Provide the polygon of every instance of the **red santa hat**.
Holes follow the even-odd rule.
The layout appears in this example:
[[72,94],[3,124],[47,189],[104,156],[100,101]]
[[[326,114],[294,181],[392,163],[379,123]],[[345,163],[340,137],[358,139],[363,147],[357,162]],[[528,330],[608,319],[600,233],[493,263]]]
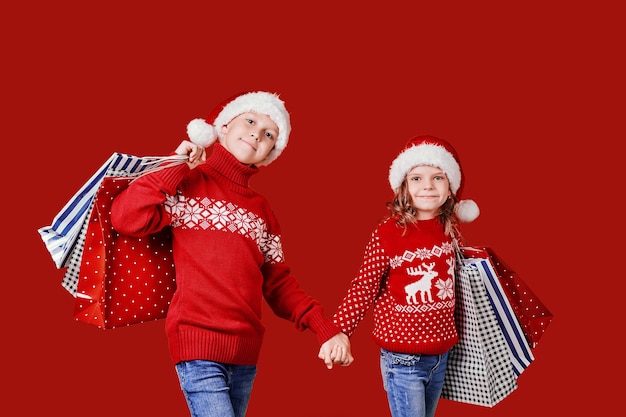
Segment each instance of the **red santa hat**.
[[242,113],[253,112],[269,116],[278,127],[279,132],[274,147],[263,161],[257,164],[259,166],[268,165],[280,155],[287,145],[291,128],[289,114],[286,109],[284,103],[277,94],[259,91],[245,93],[229,98],[216,107],[206,119],[197,118],[190,121],[187,126],[187,134],[192,142],[205,147],[209,146],[217,140],[223,141],[223,135],[221,127],[227,124],[234,118]]
[[435,166],[443,170],[449,181],[451,190],[457,198],[458,203],[455,209],[457,217],[461,222],[471,222],[477,218],[480,213],[478,206],[473,200],[461,200],[464,178],[457,152],[447,141],[428,135],[419,135],[410,139],[401,153],[392,162],[389,173],[389,181],[393,191],[397,192],[409,171],[419,165]]

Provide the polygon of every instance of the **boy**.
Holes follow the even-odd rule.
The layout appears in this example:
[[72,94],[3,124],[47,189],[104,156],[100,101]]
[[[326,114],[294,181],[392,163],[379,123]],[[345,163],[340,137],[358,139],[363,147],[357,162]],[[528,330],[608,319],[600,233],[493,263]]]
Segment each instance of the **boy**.
[[[138,178],[113,201],[111,216],[112,225],[121,234],[143,236],[171,226],[173,235],[173,250],[177,288],[168,311],[166,329],[170,353],[192,416],[241,417],[245,415],[254,379],[264,331],[261,319],[262,299],[266,300],[276,315],[294,323],[298,330],[311,329],[323,345],[320,355],[329,369],[334,363],[349,364],[352,360],[348,338],[324,314],[319,302],[304,292],[291,274],[283,256],[280,227],[267,200],[249,187],[249,179],[263,166],[269,165],[286,147],[291,129],[289,114],[278,95],[265,92],[249,92],[228,100],[214,109],[207,120],[195,119],[188,124],[187,131],[190,141],[182,141],[174,153],[190,156],[186,163]],[[211,155],[207,158],[205,148],[214,143]]]

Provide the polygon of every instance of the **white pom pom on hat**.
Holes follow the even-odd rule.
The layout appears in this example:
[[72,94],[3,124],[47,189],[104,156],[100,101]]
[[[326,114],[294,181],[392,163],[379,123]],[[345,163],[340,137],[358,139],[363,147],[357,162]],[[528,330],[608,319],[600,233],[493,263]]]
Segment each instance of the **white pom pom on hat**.
[[187,134],[191,141],[196,144],[205,147],[207,147],[214,143],[217,137],[217,133],[215,127],[212,125],[207,123],[204,119],[197,118],[190,121],[187,126]]
[[285,107],[284,103],[276,93],[258,91],[239,94],[226,100],[216,107],[206,119],[197,118],[190,121],[187,126],[187,134],[192,142],[205,147],[209,146],[219,139],[220,141],[224,138],[220,127],[227,124],[235,117],[246,112],[254,112],[267,115],[275,122],[279,130],[275,145],[264,161],[256,164],[260,166],[268,165],[280,155],[287,145],[291,128],[289,114]]
[[428,135],[419,135],[410,139],[401,153],[392,162],[389,173],[389,182],[393,191],[397,192],[409,171],[419,165],[427,165],[439,167],[445,172],[450,184],[450,188],[457,198],[458,203],[455,208],[456,215],[459,221],[469,223],[476,219],[480,213],[478,206],[473,200],[461,200],[464,180],[459,158],[457,152],[447,141]]

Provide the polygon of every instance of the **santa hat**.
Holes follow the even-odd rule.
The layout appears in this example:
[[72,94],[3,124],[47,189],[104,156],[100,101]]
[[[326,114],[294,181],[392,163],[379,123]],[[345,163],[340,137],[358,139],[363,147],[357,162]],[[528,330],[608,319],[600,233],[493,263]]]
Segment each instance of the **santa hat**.
[[260,92],[249,92],[229,98],[216,107],[206,119],[197,118],[189,122],[187,126],[187,134],[192,142],[202,146],[207,147],[214,143],[216,139],[223,140],[223,135],[221,127],[227,124],[234,118],[242,113],[253,112],[269,116],[276,124],[279,130],[275,145],[266,158],[266,159],[256,165],[268,165],[280,155],[287,145],[291,127],[289,114],[286,109],[284,103],[276,93]]
[[389,181],[393,191],[397,192],[409,171],[419,165],[435,166],[443,170],[449,181],[451,190],[457,198],[458,203],[455,209],[457,217],[461,222],[471,222],[477,218],[480,212],[476,203],[472,200],[461,200],[464,179],[457,151],[446,141],[429,135],[420,135],[409,140],[401,153],[392,162],[389,173]]

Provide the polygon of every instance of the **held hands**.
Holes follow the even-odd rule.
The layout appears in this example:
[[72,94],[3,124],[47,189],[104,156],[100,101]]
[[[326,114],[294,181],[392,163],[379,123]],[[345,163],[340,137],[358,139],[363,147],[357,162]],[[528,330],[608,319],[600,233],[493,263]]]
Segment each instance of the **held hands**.
[[206,149],[202,146],[194,143],[190,141],[185,140],[180,143],[180,145],[176,148],[175,153],[179,155],[188,155],[189,158],[186,162],[190,169],[193,169],[202,164],[206,162]]
[[340,332],[322,344],[319,352],[318,357],[324,361],[328,369],[332,369],[333,364],[337,363],[343,366],[349,366],[354,360],[353,355],[352,357],[350,342],[348,336],[342,332]]

